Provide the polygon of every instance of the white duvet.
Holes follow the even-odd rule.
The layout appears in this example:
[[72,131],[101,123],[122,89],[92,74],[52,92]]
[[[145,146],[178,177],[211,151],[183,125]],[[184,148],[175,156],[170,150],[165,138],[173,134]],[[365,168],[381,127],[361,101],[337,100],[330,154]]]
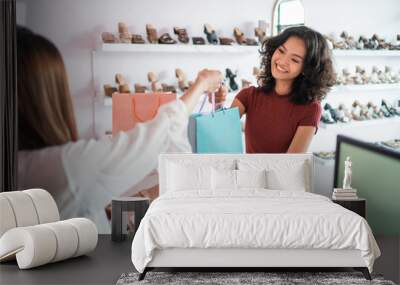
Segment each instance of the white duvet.
[[369,226],[365,219],[354,213],[334,203],[324,196],[304,192],[251,189],[231,192],[203,193],[199,195],[197,191],[190,191],[166,193],[153,202],[142,221],[134,238],[132,246],[132,261],[136,269],[141,273],[152,258],[155,249],[176,248],[244,248],[339,249],[359,249],[367,267],[371,273],[374,261],[380,255],[380,251]]

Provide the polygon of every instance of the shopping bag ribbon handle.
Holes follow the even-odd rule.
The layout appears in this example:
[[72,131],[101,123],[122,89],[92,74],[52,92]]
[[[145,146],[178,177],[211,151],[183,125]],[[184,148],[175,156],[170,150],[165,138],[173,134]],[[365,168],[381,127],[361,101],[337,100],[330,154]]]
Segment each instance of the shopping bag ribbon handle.
[[[137,110],[137,105],[134,98],[133,99],[133,95],[131,99],[132,112],[137,119],[138,121],[142,123],[146,121],[146,119],[142,118],[141,119],[138,111],[140,110]],[[151,118],[154,118],[156,115],[158,111],[158,107],[159,107],[161,103],[161,99],[159,95],[153,94],[149,96],[157,96],[158,102],[157,106],[154,111],[154,112],[151,116]]]

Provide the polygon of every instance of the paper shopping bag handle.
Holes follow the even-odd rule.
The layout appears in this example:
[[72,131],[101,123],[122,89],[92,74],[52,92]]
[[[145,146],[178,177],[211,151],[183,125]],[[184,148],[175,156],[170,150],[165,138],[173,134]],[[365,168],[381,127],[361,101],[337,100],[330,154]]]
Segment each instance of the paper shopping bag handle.
[[[142,123],[146,121],[146,119],[140,118],[139,112],[138,112],[135,100],[133,95],[131,99],[132,114],[136,117],[138,121]],[[157,96],[158,102],[158,104],[155,109],[154,114],[151,115],[151,118],[154,118],[156,115],[158,111],[158,107],[160,107],[160,96],[155,94],[151,94],[153,95],[146,95],[149,96]]]

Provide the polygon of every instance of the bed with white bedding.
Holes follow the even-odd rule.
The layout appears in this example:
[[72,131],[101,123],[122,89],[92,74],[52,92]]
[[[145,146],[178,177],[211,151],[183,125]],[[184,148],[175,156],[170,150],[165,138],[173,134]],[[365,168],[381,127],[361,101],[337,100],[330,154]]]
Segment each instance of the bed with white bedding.
[[366,220],[354,213],[332,202],[326,197],[312,193],[312,182],[313,164],[312,155],[307,154],[295,155],[277,154],[243,155],[218,155],[166,154],[160,156],[159,166],[160,184],[160,197],[153,202],[142,221],[132,243],[132,261],[137,270],[145,274],[149,268],[160,267],[343,267],[369,268],[363,272],[368,277],[380,252]]

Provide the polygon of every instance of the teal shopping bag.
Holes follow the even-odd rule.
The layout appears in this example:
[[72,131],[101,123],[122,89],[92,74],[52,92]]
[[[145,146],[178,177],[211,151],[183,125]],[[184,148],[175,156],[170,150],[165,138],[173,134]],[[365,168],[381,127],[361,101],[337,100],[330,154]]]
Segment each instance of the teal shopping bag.
[[243,153],[242,133],[239,110],[238,108],[225,109],[225,108],[216,111],[213,103],[213,111],[210,113],[199,113],[191,115],[189,122],[188,133],[190,142],[194,153]]

